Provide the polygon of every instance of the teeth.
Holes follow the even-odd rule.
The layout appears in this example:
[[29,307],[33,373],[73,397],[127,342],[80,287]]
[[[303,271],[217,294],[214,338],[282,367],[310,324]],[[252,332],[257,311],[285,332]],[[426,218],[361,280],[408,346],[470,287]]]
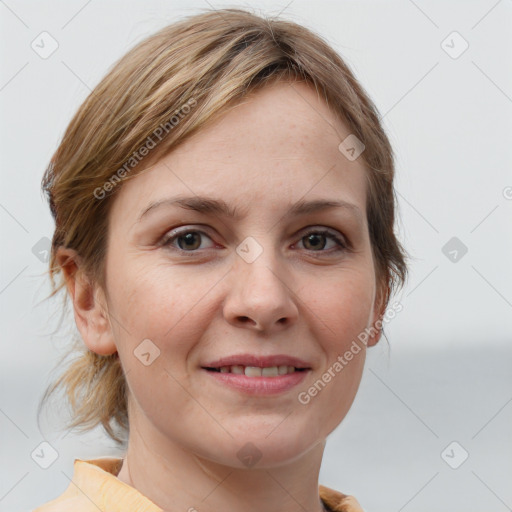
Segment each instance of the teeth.
[[271,377],[278,376],[278,367],[275,366],[273,367],[262,368],[261,373],[262,376],[267,377]]
[[288,373],[288,367],[285,365],[283,365],[278,367],[278,374],[281,375]]
[[296,371],[294,366],[281,365],[281,366],[266,367],[262,368],[258,367],[253,367],[249,366],[245,367],[240,365],[235,365],[231,366],[225,366],[218,369],[221,373],[243,374],[249,377],[276,377],[282,375],[290,374]]
[[247,366],[246,368],[245,366],[245,375],[251,377],[255,377],[262,376],[262,369],[258,367],[251,367]]

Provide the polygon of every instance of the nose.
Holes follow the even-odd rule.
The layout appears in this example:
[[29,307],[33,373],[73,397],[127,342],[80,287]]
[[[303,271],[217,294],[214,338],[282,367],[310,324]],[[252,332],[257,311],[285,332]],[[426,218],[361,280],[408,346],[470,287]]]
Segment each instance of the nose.
[[223,311],[225,319],[232,325],[270,334],[276,333],[288,328],[296,322],[299,314],[295,295],[292,288],[289,275],[285,273],[274,257],[265,255],[268,251],[264,251],[254,262],[248,263],[238,256],[229,275],[229,290],[224,305]]

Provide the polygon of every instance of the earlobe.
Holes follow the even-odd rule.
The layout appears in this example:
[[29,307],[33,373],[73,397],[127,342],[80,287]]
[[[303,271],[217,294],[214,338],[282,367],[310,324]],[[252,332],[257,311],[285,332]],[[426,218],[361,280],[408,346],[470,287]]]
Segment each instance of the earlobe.
[[371,347],[376,345],[380,339],[382,332],[381,320],[377,318],[377,321],[373,323],[370,329],[370,335],[368,339],[367,346]]
[[80,267],[80,259],[75,250],[60,247],[57,252],[56,258],[61,268],[65,278],[67,290],[72,303],[76,325],[86,346],[92,351],[101,355],[110,355],[117,351],[108,315],[104,294],[99,286],[92,282],[85,274]]
[[383,299],[384,294],[380,291],[375,301],[373,321],[369,330],[369,336],[367,344],[368,347],[374,346],[378,343],[380,339],[382,334],[383,324],[383,319],[385,312],[385,302]]

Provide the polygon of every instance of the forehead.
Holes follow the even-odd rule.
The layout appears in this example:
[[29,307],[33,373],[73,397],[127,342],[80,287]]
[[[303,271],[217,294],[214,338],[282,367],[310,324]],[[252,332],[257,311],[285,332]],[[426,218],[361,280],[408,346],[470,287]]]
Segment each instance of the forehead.
[[118,207],[140,213],[147,203],[178,195],[223,197],[229,205],[245,210],[250,203],[277,211],[280,203],[291,204],[301,199],[332,198],[358,203],[364,211],[366,192],[365,168],[362,159],[350,161],[340,151],[338,146],[350,133],[348,126],[332,113],[325,102],[308,83],[275,83],[252,93],[241,102],[229,108],[164,157],[153,163],[147,170],[124,183],[117,199]]
[[349,128],[330,110],[327,104],[310,84],[303,82],[278,82],[252,92],[240,102],[229,108],[200,130],[198,134],[175,151],[176,155],[181,155],[193,147],[197,150],[200,145],[208,143],[208,151],[213,155],[223,156],[226,150],[248,151],[256,148],[263,158],[273,157],[277,159],[307,157],[325,150],[335,159],[339,156],[338,144],[350,133]]

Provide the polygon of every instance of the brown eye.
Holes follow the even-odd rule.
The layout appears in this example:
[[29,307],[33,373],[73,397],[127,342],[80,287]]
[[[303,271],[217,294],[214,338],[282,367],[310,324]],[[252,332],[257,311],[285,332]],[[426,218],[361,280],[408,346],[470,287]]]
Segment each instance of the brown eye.
[[174,250],[188,252],[197,252],[201,247],[204,238],[210,241],[210,237],[201,231],[193,230],[183,230],[180,232],[173,231],[167,236],[166,236],[162,242],[163,246]]
[[[330,253],[342,251],[348,249],[347,243],[344,239],[329,231],[323,230],[314,230],[311,231],[301,238],[301,242],[306,250],[313,252],[330,254]],[[328,242],[330,239],[332,243],[331,247],[327,247]]]
[[201,243],[201,235],[197,232],[189,232],[184,235],[182,235],[176,238],[179,248],[185,250],[194,250],[200,247]]
[[312,233],[302,238],[305,248],[309,250],[314,250],[319,248],[322,249],[326,246],[326,239],[325,235],[316,233]]

